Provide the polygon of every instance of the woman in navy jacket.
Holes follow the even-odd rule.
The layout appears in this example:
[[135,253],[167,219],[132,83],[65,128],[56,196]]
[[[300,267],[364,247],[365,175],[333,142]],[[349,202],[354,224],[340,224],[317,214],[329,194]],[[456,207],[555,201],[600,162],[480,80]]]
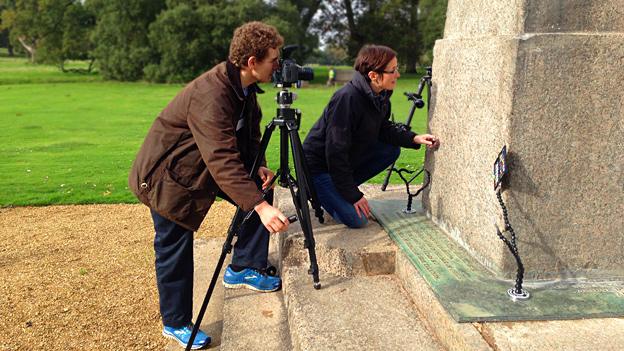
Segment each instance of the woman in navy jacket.
[[386,46],[366,45],[359,51],[354,67],[356,71],[353,79],[333,95],[322,115],[312,128],[306,138],[303,145],[304,152],[321,205],[334,219],[352,228],[364,227],[370,214],[369,204],[358,186],[385,169],[399,157],[400,147],[419,149],[421,143],[430,148],[438,148],[439,140],[432,135],[426,134],[419,135],[396,127],[389,119],[391,107],[389,99],[400,75],[395,51]]

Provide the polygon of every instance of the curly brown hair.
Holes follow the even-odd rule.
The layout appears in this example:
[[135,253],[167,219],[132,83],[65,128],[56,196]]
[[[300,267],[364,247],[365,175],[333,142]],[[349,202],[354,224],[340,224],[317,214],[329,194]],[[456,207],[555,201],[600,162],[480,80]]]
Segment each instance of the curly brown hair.
[[283,44],[284,40],[275,27],[256,21],[243,24],[235,30],[230,46],[229,53],[229,61],[238,67],[246,66],[249,57],[254,56],[260,61],[265,58],[270,48],[279,49]]
[[392,49],[386,46],[380,45],[366,45],[361,48],[358,54],[353,68],[365,76],[371,71],[380,73],[394,57],[398,54]]

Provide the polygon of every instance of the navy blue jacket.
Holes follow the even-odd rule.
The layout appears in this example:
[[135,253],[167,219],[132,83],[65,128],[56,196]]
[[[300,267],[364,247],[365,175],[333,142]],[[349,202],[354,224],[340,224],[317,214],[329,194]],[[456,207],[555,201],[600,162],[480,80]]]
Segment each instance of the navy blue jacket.
[[314,125],[308,134],[303,144],[304,152],[311,174],[329,173],[338,191],[347,201],[354,203],[361,199],[363,195],[354,180],[354,165],[360,164],[365,151],[378,140],[385,143],[397,146],[418,149],[421,145],[412,143],[415,133],[399,129],[389,120],[391,108],[390,99],[391,91],[383,91],[377,96],[372,90],[364,75],[356,72],[353,79],[339,90],[335,92],[318,121]]

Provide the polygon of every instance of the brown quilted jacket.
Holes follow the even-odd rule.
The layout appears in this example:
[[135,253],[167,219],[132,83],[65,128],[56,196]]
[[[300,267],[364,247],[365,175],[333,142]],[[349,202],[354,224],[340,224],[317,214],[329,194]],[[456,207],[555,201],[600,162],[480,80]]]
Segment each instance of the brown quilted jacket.
[[263,92],[254,84],[249,86],[247,97],[243,92],[240,81],[240,70],[228,62],[223,62],[191,82],[174,98],[155,120],[144,141],[133,164],[129,177],[129,186],[139,200],[163,216],[190,230],[197,231],[220,189],[246,212],[262,201],[262,195],[254,181],[249,176],[252,162],[259,148],[261,111],[257,103],[256,92]]

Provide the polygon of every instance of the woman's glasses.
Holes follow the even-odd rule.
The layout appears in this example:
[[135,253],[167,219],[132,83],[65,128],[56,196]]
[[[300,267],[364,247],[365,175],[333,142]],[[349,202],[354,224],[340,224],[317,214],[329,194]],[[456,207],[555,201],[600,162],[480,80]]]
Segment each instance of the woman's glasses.
[[394,70],[388,71],[380,71],[380,73],[391,74],[396,74],[401,72],[399,72],[399,68],[398,66],[393,69]]

